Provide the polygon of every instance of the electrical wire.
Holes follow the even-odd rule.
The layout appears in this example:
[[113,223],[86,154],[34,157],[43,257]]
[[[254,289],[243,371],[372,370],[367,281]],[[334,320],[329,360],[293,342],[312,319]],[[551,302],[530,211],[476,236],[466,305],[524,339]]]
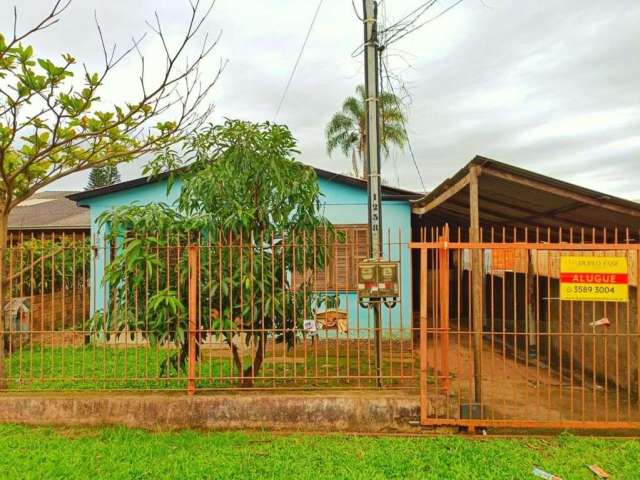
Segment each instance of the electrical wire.
[[303,43],[296,60],[293,68],[289,77],[281,98],[277,108],[274,116],[274,120],[277,119],[284,102],[289,89],[298,66],[302,56],[319,13],[321,7],[324,0],[319,0],[318,4]]
[[[381,39],[399,32],[402,32],[414,24],[425,14],[427,10],[435,4],[439,0],[429,0],[416,8],[415,8],[408,13],[389,27],[385,28],[379,29],[378,33]],[[364,46],[364,41],[352,52],[351,56],[355,57],[361,54]],[[380,42],[381,45],[386,46],[386,42]],[[410,19],[413,14],[414,17]]]
[[[398,109],[402,109],[395,91],[391,77],[389,73],[387,63],[383,56],[383,52],[387,53],[389,46],[433,21],[442,16],[461,3],[464,0],[457,0],[442,11],[430,18],[418,24],[418,22],[439,0],[428,0],[409,12],[389,27],[384,27],[379,29],[379,34],[380,44],[379,48],[380,80],[380,90],[383,91],[383,69],[386,77],[389,88]],[[405,136],[412,161],[418,175],[423,191],[427,190],[420,169],[416,160],[415,155],[406,126],[405,120],[401,117],[400,119],[403,132]],[[359,46],[352,54],[353,55],[363,47]],[[383,18],[382,24],[386,23],[386,18]]]
[[360,21],[364,21],[363,17],[362,17],[358,11],[358,10],[355,4],[355,0],[352,0],[352,5],[354,12],[356,16]]
[[[419,29],[428,24],[447,13],[449,11],[457,6],[465,0],[458,0],[434,16],[416,26],[412,28],[405,27],[397,33],[389,36],[386,42],[387,47]],[[411,22],[409,26],[415,24],[416,19]]]
[[[383,30],[388,32],[400,29],[401,27],[405,28],[413,24],[431,7],[438,1],[436,0],[428,0],[413,10],[397,21],[392,25]],[[414,18],[410,19],[413,14]]]
[[[387,52],[388,47],[435,20],[460,4],[463,0],[456,1],[434,16],[418,24],[418,22],[439,0],[427,0],[406,14],[392,25],[378,30],[379,40],[379,63],[382,68],[380,69],[380,89],[382,92],[383,82],[383,76],[382,69],[384,70],[387,81],[395,102],[398,108],[402,109],[395,91],[393,84],[386,62],[383,57],[382,52]],[[405,136],[412,161],[418,175],[423,190],[426,192],[426,188],[423,177],[419,168],[406,126],[404,118],[401,118],[401,125]],[[352,53],[353,57],[361,54],[365,43],[361,43]],[[355,3],[351,0],[357,17],[361,19],[355,7]],[[383,10],[383,20],[382,25],[386,20],[386,10]]]
[[[422,175],[415,157],[414,151],[411,143],[403,116],[400,116],[401,124],[407,143],[412,161],[418,175],[423,191],[426,192],[426,187]],[[393,98],[399,110],[401,107],[390,77],[388,70],[387,65],[382,56],[380,56],[381,64],[385,73],[387,80],[387,84],[389,85]]]

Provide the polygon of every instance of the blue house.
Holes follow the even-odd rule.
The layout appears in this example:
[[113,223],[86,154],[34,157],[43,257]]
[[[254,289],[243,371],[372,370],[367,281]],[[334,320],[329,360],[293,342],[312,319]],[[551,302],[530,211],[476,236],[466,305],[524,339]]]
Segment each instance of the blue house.
[[[372,328],[373,316],[370,311],[359,306],[356,293],[357,287],[354,268],[361,259],[366,258],[367,246],[367,186],[365,181],[348,176],[316,168],[320,189],[323,195],[324,215],[340,230],[346,232],[357,246],[342,253],[339,261],[350,269],[353,274],[343,275],[335,281],[333,286],[341,295],[340,308],[348,311],[349,329]],[[383,326],[394,336],[400,333],[404,336],[410,336],[412,319],[411,292],[411,255],[407,243],[411,241],[411,201],[420,198],[420,194],[388,186],[382,186],[384,238],[384,257],[400,262],[401,292],[400,300],[394,309],[383,308]],[[112,208],[136,202],[142,204],[160,202],[171,204],[178,198],[181,186],[179,175],[168,195],[167,186],[168,173],[151,178],[144,177],[97,189],[78,193],[68,197],[90,210],[92,240],[97,243],[100,236],[96,221],[99,215]],[[91,312],[103,309],[106,297],[102,282],[105,266],[105,249],[97,248],[94,252],[95,257],[92,263],[92,279]],[[344,258],[345,255],[357,258]]]

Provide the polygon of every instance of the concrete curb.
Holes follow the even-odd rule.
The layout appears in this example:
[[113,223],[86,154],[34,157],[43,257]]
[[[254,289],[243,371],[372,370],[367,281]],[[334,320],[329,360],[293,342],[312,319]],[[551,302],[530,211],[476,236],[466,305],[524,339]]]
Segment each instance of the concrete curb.
[[352,394],[318,393],[283,394],[244,392],[240,394],[205,394],[192,397],[173,394],[67,394],[63,395],[45,394],[12,394],[0,396],[0,422],[39,425],[85,426],[118,425],[150,429],[179,429],[186,428],[220,430],[251,429],[285,431],[374,433],[379,432],[415,432],[417,428],[408,422],[419,418],[419,398],[405,393],[373,392],[356,392]]

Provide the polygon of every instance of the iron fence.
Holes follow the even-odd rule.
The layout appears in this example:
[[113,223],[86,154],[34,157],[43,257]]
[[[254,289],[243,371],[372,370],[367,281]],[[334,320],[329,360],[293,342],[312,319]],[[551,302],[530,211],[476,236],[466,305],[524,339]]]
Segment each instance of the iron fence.
[[[475,240],[466,229],[418,230],[412,243],[404,232],[385,232],[385,257],[400,261],[401,295],[395,308],[382,307],[381,329],[376,329],[372,311],[358,305],[356,266],[368,253],[366,226],[337,226],[335,231],[289,232],[246,238],[228,233],[149,235],[130,233],[91,239],[82,235],[13,237],[4,258],[6,275],[0,285],[1,373],[2,386],[9,391],[118,390],[159,390],[196,391],[236,389],[349,389],[386,387],[420,392],[423,425],[601,428],[640,428],[640,318],[638,300],[640,233],[602,229],[482,229]],[[613,270],[589,277],[589,271],[571,272],[584,259],[606,259]],[[607,284],[613,297],[583,298],[585,294],[598,295]]]
[[[384,306],[378,344],[372,311],[358,305],[355,269],[368,250],[365,226],[336,226],[335,231],[289,232],[247,239],[230,233],[202,234],[138,235],[133,232],[91,238],[81,235],[12,237],[4,260],[8,276],[2,281],[1,337],[3,341],[1,378],[7,390],[184,390],[253,389],[372,388],[380,381],[387,388],[417,389],[418,361],[410,298],[410,257],[404,232],[385,232],[385,255],[401,261],[404,292],[393,310]],[[376,349],[380,350],[380,365],[376,365]]]
[[640,233],[627,230],[492,228],[481,231],[475,242],[471,231],[445,228],[422,230],[411,247],[420,258],[420,336],[422,425],[445,424],[471,428],[497,426],[514,427],[591,428],[640,428],[640,315],[638,311],[638,254]]

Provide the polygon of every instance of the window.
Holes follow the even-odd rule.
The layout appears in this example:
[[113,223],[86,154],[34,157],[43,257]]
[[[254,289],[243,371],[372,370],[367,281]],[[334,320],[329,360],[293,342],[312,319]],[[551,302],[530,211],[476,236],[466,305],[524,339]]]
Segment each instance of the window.
[[[343,292],[357,290],[357,267],[360,261],[368,257],[368,230],[367,225],[353,224],[355,225],[334,225],[338,238],[330,239],[328,243],[318,234],[317,242],[319,246],[326,246],[327,252],[325,260],[322,264],[317,264],[313,272],[308,272],[306,277],[312,279],[311,290],[317,292],[328,291]],[[299,289],[303,275],[294,282]]]

